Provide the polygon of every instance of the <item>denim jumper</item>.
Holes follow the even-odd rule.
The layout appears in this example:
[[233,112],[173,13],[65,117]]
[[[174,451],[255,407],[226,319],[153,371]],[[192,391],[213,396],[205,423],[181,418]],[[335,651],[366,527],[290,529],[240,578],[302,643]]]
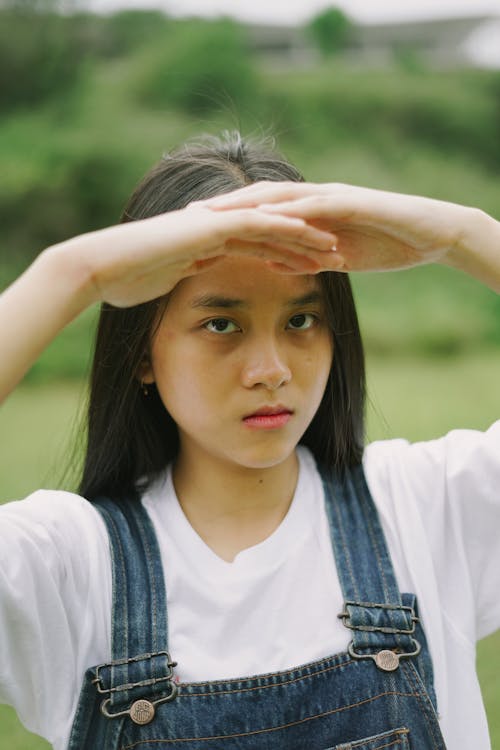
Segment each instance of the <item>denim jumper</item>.
[[336,564],[345,602],[339,616],[352,635],[348,651],[283,671],[220,681],[178,683],[175,679],[175,655],[168,651],[166,592],[159,549],[150,518],[137,497],[120,500],[100,499],[95,502],[107,525],[111,543],[113,574],[112,630],[112,662],[91,668],[86,672],[69,743],[69,750],[405,750],[445,750],[445,746],[437,718],[431,659],[418,615],[415,595],[399,593],[382,529],[360,465],[340,477],[328,471],[321,472]]

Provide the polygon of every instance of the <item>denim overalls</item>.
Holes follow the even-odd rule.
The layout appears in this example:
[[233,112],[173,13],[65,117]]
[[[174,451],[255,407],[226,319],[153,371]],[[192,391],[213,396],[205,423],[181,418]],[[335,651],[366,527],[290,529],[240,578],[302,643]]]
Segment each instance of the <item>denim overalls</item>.
[[430,656],[417,613],[415,595],[399,593],[380,523],[361,467],[355,467],[342,478],[322,472],[334,554],[345,602],[339,617],[352,634],[348,651],[281,672],[264,674],[223,681],[177,684],[174,678],[175,655],[168,652],[166,593],[158,544],[149,518],[138,498],[119,501],[99,499],[95,504],[106,522],[111,542],[113,569],[112,663],[93,667],[86,672],[68,750],[357,750],[442,750],[446,747],[438,724]]

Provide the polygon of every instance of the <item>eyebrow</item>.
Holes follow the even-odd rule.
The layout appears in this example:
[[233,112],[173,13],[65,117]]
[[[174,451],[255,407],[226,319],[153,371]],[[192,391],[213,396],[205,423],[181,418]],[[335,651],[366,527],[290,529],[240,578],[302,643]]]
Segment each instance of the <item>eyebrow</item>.
[[[194,298],[191,303],[192,308],[241,309],[250,307],[245,300],[218,295],[208,294],[204,294]],[[295,298],[289,299],[284,306],[291,308],[311,304],[322,303],[322,296],[319,291],[314,290]]]

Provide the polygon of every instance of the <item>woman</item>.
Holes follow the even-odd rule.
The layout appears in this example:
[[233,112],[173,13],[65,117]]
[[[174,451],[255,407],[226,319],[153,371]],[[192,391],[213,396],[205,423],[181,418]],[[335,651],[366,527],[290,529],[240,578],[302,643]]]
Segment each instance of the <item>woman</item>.
[[232,133],[172,152],[144,178],[125,208],[122,225],[75,238],[48,249],[0,299],[2,362],[0,393],[5,397],[51,339],[88,305],[103,301],[92,374],[86,459],[79,494],[45,491],[0,509],[0,699],[15,706],[24,723],[60,748],[330,748],[487,748],[487,728],[474,666],[474,641],[499,627],[498,578],[500,550],[497,541],[500,424],[483,434],[465,431],[413,447],[399,440],[363,447],[364,358],[346,271],[391,270],[433,261],[454,266],[500,290],[500,224],[480,211],[442,202],[340,185],[310,185],[281,157]]

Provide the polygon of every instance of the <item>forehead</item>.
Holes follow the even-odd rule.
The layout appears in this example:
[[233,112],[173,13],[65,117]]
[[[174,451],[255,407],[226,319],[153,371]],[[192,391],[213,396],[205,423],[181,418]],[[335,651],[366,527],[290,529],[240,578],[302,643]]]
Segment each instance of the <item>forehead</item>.
[[266,303],[285,304],[292,299],[297,299],[313,291],[322,292],[318,277],[314,275],[281,274],[270,270],[262,260],[251,258],[226,258],[212,268],[183,280],[173,289],[168,307],[188,306],[192,308],[202,297],[214,296],[238,299],[252,306]]

